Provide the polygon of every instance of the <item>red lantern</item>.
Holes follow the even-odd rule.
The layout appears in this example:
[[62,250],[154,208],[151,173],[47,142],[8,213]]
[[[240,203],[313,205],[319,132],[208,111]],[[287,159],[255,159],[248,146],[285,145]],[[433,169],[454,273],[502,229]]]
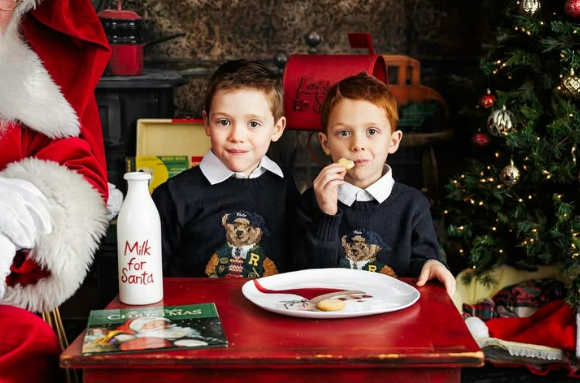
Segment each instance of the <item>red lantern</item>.
[[117,1],[117,10],[111,9],[105,9],[98,14],[112,49],[112,53],[109,62],[108,68],[112,75],[117,76],[126,76],[141,75],[143,72],[143,49],[144,45],[140,33],[141,17],[135,12],[122,9],[121,1]]
[[567,0],[565,4],[565,8],[564,9],[566,14],[569,16],[576,18],[580,17],[580,0]]
[[479,106],[485,109],[489,109],[490,108],[494,105],[496,98],[495,96],[491,94],[490,90],[488,89],[486,95],[482,96],[479,100]]
[[472,141],[475,145],[480,147],[484,147],[488,145],[490,141],[490,136],[485,133],[481,132],[477,132],[472,138]]

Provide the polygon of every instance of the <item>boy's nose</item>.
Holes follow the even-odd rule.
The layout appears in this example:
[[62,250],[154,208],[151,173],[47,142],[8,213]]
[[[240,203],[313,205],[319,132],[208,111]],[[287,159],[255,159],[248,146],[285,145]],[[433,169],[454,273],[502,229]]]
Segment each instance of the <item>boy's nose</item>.
[[365,149],[365,145],[363,140],[359,138],[355,137],[353,137],[352,143],[351,150],[357,152],[366,150]]
[[238,142],[243,142],[243,127],[241,127],[237,124],[233,124],[231,129],[230,130],[229,140],[231,141]]

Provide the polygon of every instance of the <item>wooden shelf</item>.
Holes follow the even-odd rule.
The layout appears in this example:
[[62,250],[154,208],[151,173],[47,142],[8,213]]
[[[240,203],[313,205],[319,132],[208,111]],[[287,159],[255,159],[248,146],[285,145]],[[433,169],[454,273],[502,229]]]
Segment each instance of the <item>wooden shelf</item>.
[[430,146],[450,141],[453,137],[453,130],[443,130],[438,132],[426,133],[408,132],[403,134],[403,137],[401,143],[401,147]]

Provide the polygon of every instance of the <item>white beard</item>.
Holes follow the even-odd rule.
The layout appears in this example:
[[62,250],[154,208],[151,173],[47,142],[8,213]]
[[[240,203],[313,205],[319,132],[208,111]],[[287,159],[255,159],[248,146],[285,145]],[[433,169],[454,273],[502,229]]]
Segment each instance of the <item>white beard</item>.
[[31,50],[21,37],[18,28],[22,15],[29,9],[35,6],[35,0],[26,0],[13,15],[4,35],[0,34],[0,72],[1,76],[0,99],[0,131],[13,122],[19,122],[34,130],[42,133],[51,138],[71,136],[76,136],[80,133],[79,123],[76,113],[67,101],[42,64],[36,53]]

